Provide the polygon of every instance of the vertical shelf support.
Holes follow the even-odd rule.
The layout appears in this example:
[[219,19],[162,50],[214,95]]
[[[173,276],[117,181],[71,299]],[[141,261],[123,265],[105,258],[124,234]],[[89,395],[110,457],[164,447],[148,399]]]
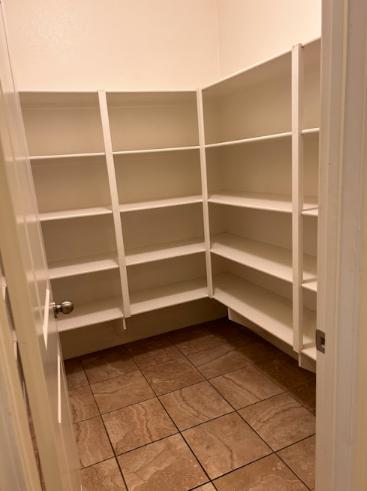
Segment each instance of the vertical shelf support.
[[208,193],[207,172],[205,143],[204,120],[203,106],[202,89],[197,89],[197,103],[198,125],[200,152],[201,186],[202,184],[203,214],[204,232],[205,248],[207,283],[209,297],[213,297],[213,289],[212,268],[210,248],[210,237],[209,216]]
[[302,105],[303,83],[303,48],[299,43],[292,48],[292,251],[293,273],[293,348],[298,353],[302,352],[303,344],[303,292],[302,288],[303,278],[303,221],[302,217],[303,199],[303,156],[302,123]]
[[131,316],[130,309],[130,303],[125,255],[125,250],[122,230],[121,217],[119,205],[119,200],[112,146],[106,92],[104,91],[98,91],[99,102],[102,126],[108,176],[111,199],[113,217],[115,232],[118,260],[119,264],[123,307],[124,316],[127,317]]

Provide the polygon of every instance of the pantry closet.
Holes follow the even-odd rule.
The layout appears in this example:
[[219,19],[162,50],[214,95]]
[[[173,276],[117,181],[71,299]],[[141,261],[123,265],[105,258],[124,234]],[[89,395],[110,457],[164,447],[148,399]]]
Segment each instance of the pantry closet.
[[112,321],[119,322],[122,329],[129,329],[129,319],[141,314],[210,297],[224,305],[234,320],[255,329],[271,341],[298,356],[300,365],[314,370],[316,357],[317,232],[318,214],[318,155],[320,116],[320,39],[303,46],[299,44],[278,55],[195,91],[95,92],[21,92],[21,102],[54,297],[59,300],[70,299],[74,304],[74,312],[58,319],[60,333]]

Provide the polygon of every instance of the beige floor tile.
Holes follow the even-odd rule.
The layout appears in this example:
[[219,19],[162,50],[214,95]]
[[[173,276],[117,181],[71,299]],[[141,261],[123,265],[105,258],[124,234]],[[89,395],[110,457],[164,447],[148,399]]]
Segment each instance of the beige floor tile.
[[98,415],[99,413],[97,406],[89,385],[85,386],[78,387],[69,391],[70,402],[73,421],[76,422],[82,421]]
[[315,433],[315,417],[288,394],[282,394],[269,399],[252,405],[240,410],[239,413],[270,446],[275,451],[297,442]]
[[270,449],[242,419],[236,414],[229,414],[203,424],[183,432],[184,437],[203,466],[211,479],[218,477],[239,467],[262,457],[270,453]]
[[204,485],[194,489],[196,490],[194,491],[216,491],[213,485],[214,484],[208,483],[206,484],[204,484]]
[[89,466],[107,459],[113,456],[113,451],[100,416],[74,424],[74,425],[81,466],[84,467]]
[[127,484],[129,491],[186,491],[199,485],[205,483],[208,479],[192,453],[180,435],[175,435],[124,454],[118,457],[119,462]]
[[83,488],[83,491],[126,491],[126,487],[124,483],[117,463],[115,459],[110,459],[81,470],[81,480]]
[[230,404],[235,408],[239,409],[281,393],[285,390],[275,384],[259,370],[253,366],[249,365],[244,368],[212,379],[210,381]]
[[176,428],[157,398],[137,404],[103,415],[103,419],[116,454],[120,454],[171,435],[177,432]]
[[233,472],[214,481],[214,483],[218,491],[307,491],[307,489],[287,467],[275,455],[271,455]]
[[185,359],[177,359],[174,361],[169,361],[161,363],[157,363],[149,364],[141,369],[144,375],[158,396],[177,390],[186,386],[192,385],[203,380],[203,376]]
[[223,341],[215,347],[213,347],[187,356],[190,360],[200,371],[206,378],[210,378],[247,366],[249,362],[246,356],[229,342]]
[[312,382],[298,386],[299,387],[291,388],[290,391],[291,395],[299,401],[303,405],[314,414],[316,414],[316,382],[312,381]]
[[161,401],[180,430],[186,429],[198,424],[220,416],[233,411],[231,407],[208,382],[202,382],[159,397]]
[[96,383],[117,376],[126,374],[138,370],[130,355],[121,347],[120,347],[110,349],[101,351],[87,356],[82,359],[82,363],[87,376],[90,383]]
[[259,365],[259,366],[274,382],[290,391],[295,387],[314,381],[314,375],[308,371],[298,367],[297,361],[286,355],[279,352],[278,357]]
[[128,405],[140,402],[154,397],[155,395],[143,376],[139,371],[134,371],[122,376],[117,377],[93,384],[90,385],[101,413],[109,412],[113,410],[128,406]]
[[279,455],[293,471],[310,489],[314,489],[315,485],[315,436],[309,438],[284,449],[279,452]]
[[77,359],[65,360],[65,369],[67,380],[69,390],[76,388],[76,387],[88,385],[88,381],[80,360],[76,358]]

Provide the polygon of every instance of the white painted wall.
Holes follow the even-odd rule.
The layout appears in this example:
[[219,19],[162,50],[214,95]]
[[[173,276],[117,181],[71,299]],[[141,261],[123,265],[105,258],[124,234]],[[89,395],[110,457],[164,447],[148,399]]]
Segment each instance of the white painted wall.
[[288,49],[295,43],[304,43],[321,36],[321,6],[322,0],[217,0],[218,10],[219,47],[221,71],[221,76],[225,76],[277,54]]
[[217,46],[217,0],[4,0],[16,82],[19,90],[35,89],[42,90],[88,90],[101,88],[109,90],[171,89],[194,88],[207,84],[219,76],[219,64]]
[[4,0],[16,82],[19,90],[89,90],[101,88],[108,90],[128,90],[197,88],[286,49],[296,42],[304,42],[320,36],[321,0],[63,0]]

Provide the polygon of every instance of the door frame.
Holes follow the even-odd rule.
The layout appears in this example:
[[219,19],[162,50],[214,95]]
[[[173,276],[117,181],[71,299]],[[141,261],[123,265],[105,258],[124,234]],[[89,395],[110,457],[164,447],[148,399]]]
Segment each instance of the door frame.
[[322,51],[322,97],[320,155],[319,263],[318,328],[326,333],[326,353],[318,353],[316,479],[316,491],[361,491],[367,489],[367,390],[367,328],[367,106],[367,2],[363,0],[323,0]]

